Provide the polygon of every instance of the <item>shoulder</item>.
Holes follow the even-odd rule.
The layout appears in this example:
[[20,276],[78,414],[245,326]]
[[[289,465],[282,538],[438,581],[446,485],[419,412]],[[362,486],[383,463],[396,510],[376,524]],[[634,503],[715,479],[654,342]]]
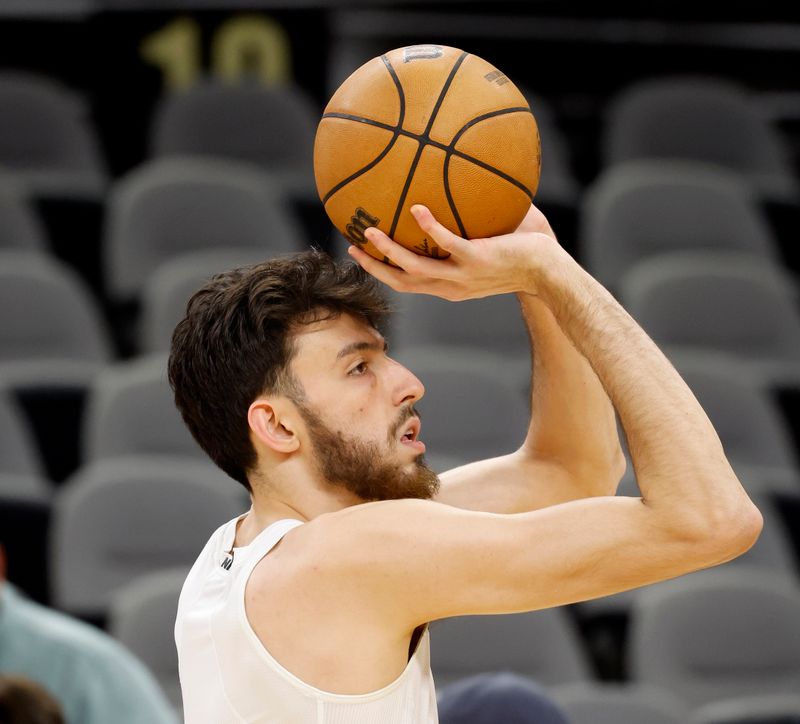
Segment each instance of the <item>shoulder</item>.
[[274,553],[267,557],[273,563],[262,562],[263,576],[255,575],[253,581],[257,588],[261,579],[266,586],[274,587],[277,574],[284,582],[297,575],[337,587],[358,576],[360,584],[367,584],[366,578],[375,576],[382,578],[381,570],[414,564],[425,560],[433,550],[443,554],[475,543],[470,531],[479,518],[496,516],[461,509],[429,500],[401,499],[366,503],[322,515],[288,533]]
[[398,543],[410,542],[419,537],[420,532],[427,530],[430,534],[463,511],[448,505],[428,500],[412,499],[400,499],[365,503],[322,515],[295,530],[296,552],[300,558],[311,557],[317,558],[318,553],[325,552],[325,561],[332,565],[359,558],[365,553]]

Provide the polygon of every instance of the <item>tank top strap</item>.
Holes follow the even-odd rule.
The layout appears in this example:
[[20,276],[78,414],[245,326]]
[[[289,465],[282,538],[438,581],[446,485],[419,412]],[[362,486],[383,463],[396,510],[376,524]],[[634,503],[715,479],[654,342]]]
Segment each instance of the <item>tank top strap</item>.
[[303,521],[292,519],[283,519],[271,524],[260,533],[256,537],[246,548],[246,556],[251,565],[255,565],[259,561],[277,545],[288,532],[303,524]]

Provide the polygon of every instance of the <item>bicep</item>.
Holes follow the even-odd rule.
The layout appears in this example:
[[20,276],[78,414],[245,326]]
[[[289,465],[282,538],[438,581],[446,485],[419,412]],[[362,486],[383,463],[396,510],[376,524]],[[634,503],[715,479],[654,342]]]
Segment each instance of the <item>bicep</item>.
[[412,625],[449,616],[519,612],[565,604],[606,595],[679,575],[689,570],[693,542],[665,529],[659,516],[653,514],[640,498],[590,498],[523,514],[499,515],[462,510],[426,501],[394,501],[374,504],[354,513],[346,535],[339,539],[341,559],[349,561],[349,572],[361,588],[362,593],[393,618]]
[[613,495],[619,480],[605,470],[589,470],[583,478],[578,479],[559,464],[543,460],[526,457],[521,450],[507,455],[466,464],[440,474],[441,486],[434,500],[448,505],[469,510],[508,514],[531,511],[598,494]]

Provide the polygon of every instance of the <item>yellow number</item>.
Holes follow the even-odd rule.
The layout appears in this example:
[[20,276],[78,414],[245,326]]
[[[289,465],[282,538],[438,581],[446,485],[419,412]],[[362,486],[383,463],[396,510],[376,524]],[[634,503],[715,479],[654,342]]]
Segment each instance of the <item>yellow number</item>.
[[215,74],[227,81],[237,81],[247,76],[251,76],[265,84],[283,83],[289,81],[291,75],[289,42],[285,31],[279,24],[267,18],[254,15],[244,15],[230,19],[223,24],[214,35],[211,48],[212,67]]
[[189,18],[179,18],[160,30],[150,35],[143,40],[140,47],[141,56],[148,62],[159,67],[163,71],[165,86],[171,90],[182,90],[188,88],[195,83],[201,71],[200,31],[197,22]]

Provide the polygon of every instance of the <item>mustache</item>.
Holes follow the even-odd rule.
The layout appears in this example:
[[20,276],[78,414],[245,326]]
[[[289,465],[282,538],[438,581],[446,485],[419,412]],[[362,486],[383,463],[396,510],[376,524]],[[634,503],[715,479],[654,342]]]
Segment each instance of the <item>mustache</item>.
[[421,417],[416,409],[413,405],[410,405],[401,411],[399,418],[390,430],[389,439],[393,441],[406,421],[413,417],[418,417],[421,421]]

